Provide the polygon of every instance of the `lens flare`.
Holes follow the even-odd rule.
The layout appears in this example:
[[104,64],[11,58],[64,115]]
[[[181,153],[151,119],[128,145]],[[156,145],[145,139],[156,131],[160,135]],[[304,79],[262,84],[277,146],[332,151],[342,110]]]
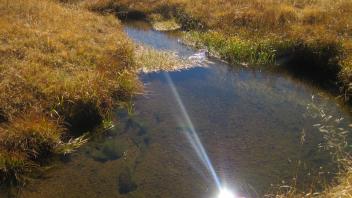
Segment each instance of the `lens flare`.
[[216,173],[210,160],[203,146],[192,122],[177,90],[169,74],[165,73],[166,80],[167,80],[178,105],[181,111],[183,122],[185,122],[181,124],[186,124],[188,129],[185,133],[187,138],[191,144],[196,153],[211,175],[218,189],[221,189],[221,184],[219,178]]
[[165,75],[166,79],[170,86],[171,90],[180,109],[181,110],[182,120],[179,121],[182,126],[186,124],[187,128],[184,132],[193,149],[194,149],[197,155],[201,161],[207,169],[211,175],[217,187],[219,194],[218,192],[217,198],[238,198],[234,193],[227,188],[224,188],[221,183],[219,178],[211,162],[201,141],[185,107],[177,90],[169,74],[165,72]]
[[219,192],[218,196],[216,197],[219,198],[236,198],[235,194],[229,190],[225,188],[222,188]]

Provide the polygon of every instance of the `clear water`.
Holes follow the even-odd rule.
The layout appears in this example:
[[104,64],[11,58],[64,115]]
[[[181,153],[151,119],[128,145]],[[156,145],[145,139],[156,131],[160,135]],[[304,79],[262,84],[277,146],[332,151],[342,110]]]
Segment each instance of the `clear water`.
[[[333,97],[307,82],[296,79],[282,72],[246,68],[227,65],[214,59],[206,68],[195,68],[189,70],[169,73],[219,178],[234,191],[245,197],[261,197],[268,192],[272,184],[285,184],[291,182],[293,177],[298,177],[300,182],[296,185],[302,190],[312,183],[327,181],[332,177],[336,167],[328,152],[318,148],[319,143],[324,143],[321,133],[313,125],[319,121],[307,114],[306,106],[311,103],[313,94],[316,102],[323,106],[324,110],[336,118],[345,117],[345,121],[339,125],[347,128],[351,120],[347,111],[340,107]],[[165,73],[141,74],[141,79],[144,83],[146,94],[135,99],[135,112],[129,116],[123,111],[116,111],[117,124],[115,128],[97,137],[65,161],[48,170],[44,178],[32,181],[18,193],[18,197],[73,197],[93,197],[200,198],[215,198],[217,191],[213,179],[198,157],[184,133],[185,124],[179,122],[181,114],[175,98],[165,77]],[[175,51],[186,57],[192,55],[196,51],[179,44],[177,34],[168,34],[152,31],[148,25],[141,23],[130,23],[125,26],[126,31],[133,40],[161,49]]]

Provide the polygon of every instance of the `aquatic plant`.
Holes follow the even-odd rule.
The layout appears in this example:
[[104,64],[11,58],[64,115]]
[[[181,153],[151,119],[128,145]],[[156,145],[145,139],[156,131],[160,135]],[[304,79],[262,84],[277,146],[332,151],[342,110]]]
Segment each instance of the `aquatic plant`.
[[350,143],[347,141],[351,133],[350,129],[345,128],[341,126],[341,122],[343,121],[344,117],[335,118],[327,113],[322,106],[317,104],[313,102],[307,106],[307,110],[309,111],[312,116],[320,120],[320,122],[314,125],[323,135],[325,143],[321,145],[324,149],[329,150],[331,154],[335,159],[338,163],[340,167],[340,172],[338,175],[338,183],[334,186],[329,186],[321,195],[321,197],[352,197],[352,187],[351,185],[352,177],[351,173],[352,167],[350,151]]
[[104,119],[102,122],[102,127],[104,130],[108,130],[113,128],[114,126],[114,124],[112,120],[110,119]]
[[[349,128],[344,127],[343,121],[344,117],[334,117],[330,115],[327,107],[319,101],[316,100],[314,96],[312,96],[312,103],[307,104],[305,117],[314,119],[317,123],[311,126],[317,129],[321,134],[324,140],[317,146],[323,150],[328,151],[331,156],[338,165],[338,169],[336,174],[337,178],[337,182],[333,182],[332,184],[325,183],[324,190],[316,189],[316,183],[321,182],[319,178],[312,184],[310,189],[306,192],[299,191],[295,186],[300,182],[296,177],[293,181],[292,185],[277,185],[274,190],[266,195],[266,197],[287,197],[291,198],[306,197],[348,197],[352,196],[351,179],[351,168],[352,166],[348,139],[351,132]],[[301,142],[304,141],[305,134],[302,132]]]
[[348,145],[347,138],[350,133],[349,129],[345,129],[344,127],[340,125],[344,118],[335,118],[326,111],[322,106],[318,105],[313,102],[307,105],[307,114],[314,118],[318,120],[318,123],[313,125],[313,127],[316,127],[323,136],[326,141],[322,144],[320,146],[327,150],[331,151],[333,156],[338,160],[344,158],[346,155],[346,149]]

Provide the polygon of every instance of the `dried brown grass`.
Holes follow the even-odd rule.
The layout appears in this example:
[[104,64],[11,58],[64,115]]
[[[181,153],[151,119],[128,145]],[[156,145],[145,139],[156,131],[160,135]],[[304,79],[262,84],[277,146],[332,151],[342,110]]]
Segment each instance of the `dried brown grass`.
[[[94,124],[107,117],[117,101],[127,98],[138,88],[135,75],[131,72],[134,68],[133,51],[133,46],[124,33],[118,21],[112,16],[99,16],[75,5],[66,6],[57,2],[48,0],[0,0],[0,148],[0,174],[3,178],[16,175],[28,164],[34,164],[42,153],[52,153],[63,138],[69,136],[68,129],[75,130],[90,124],[91,119]],[[122,80],[131,82],[127,88]]]

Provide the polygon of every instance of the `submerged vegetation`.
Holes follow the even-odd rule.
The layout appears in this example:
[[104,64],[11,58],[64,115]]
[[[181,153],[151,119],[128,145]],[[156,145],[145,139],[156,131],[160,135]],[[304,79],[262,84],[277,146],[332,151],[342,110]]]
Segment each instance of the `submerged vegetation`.
[[0,183],[7,182],[16,183],[22,179],[23,173],[29,172],[40,165],[41,161],[54,153],[68,153],[86,141],[86,137],[81,135],[99,124],[104,120],[109,119],[112,108],[120,101],[129,100],[138,87],[134,67],[133,46],[124,33],[120,24],[114,16],[100,16],[77,6],[68,6],[57,1],[43,0],[30,0],[26,1],[18,0],[0,0],[0,126]]
[[[317,101],[315,101],[313,96],[312,102],[307,105],[307,111],[304,117],[310,117],[316,120],[317,124],[312,125],[322,134],[324,141],[319,144],[320,149],[328,151],[337,164],[339,169],[337,175],[337,185],[332,187],[325,183],[326,190],[321,192],[313,187],[309,192],[301,192],[296,189],[295,186],[279,186],[277,190],[272,193],[267,195],[267,197],[276,197],[283,198],[290,197],[294,198],[303,197],[337,197],[352,197],[352,186],[351,167],[352,169],[350,150],[350,146],[348,141],[349,137],[350,129],[342,127],[342,123],[344,119],[343,117],[335,118],[326,111],[326,107]],[[304,142],[304,133],[301,140],[302,145]],[[294,180],[294,185],[300,182]],[[321,182],[318,178],[317,182]]]

